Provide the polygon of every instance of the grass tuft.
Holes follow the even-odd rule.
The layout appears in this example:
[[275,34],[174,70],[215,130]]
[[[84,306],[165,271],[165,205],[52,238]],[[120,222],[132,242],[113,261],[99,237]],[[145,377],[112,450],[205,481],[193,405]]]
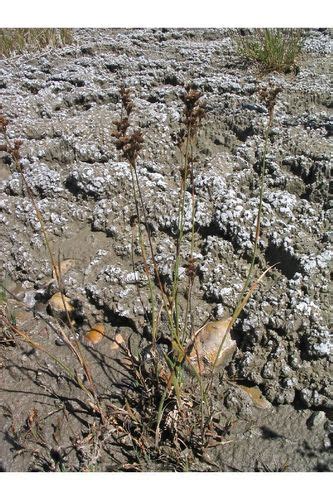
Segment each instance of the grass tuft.
[[281,29],[276,28],[272,29],[257,29],[254,34],[245,37],[239,40],[239,52],[247,59],[258,63],[264,72],[270,72],[275,71],[285,73],[289,73],[297,70],[297,61],[301,53],[302,47],[302,35],[299,29]]
[[25,52],[36,51],[45,47],[60,47],[72,43],[73,39],[72,29],[68,28],[4,28],[0,30],[0,57],[8,57],[12,55],[20,54]]

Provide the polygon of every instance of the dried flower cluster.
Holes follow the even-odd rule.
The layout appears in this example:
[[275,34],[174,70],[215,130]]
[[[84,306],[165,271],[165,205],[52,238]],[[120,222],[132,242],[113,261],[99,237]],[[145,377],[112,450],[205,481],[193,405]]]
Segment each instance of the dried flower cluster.
[[0,114],[0,129],[1,133],[6,133],[7,125],[8,125],[8,121],[6,117],[2,114]]
[[202,98],[203,94],[199,90],[195,89],[190,85],[185,86],[185,93],[181,97],[181,98],[185,105],[183,114],[182,123],[184,124],[184,128],[180,131],[179,138],[179,144],[181,144],[188,133],[189,139],[192,139],[195,135],[203,117],[205,113],[205,107]]
[[186,265],[185,264],[186,269],[186,273],[189,278],[191,282],[193,282],[196,275],[197,274],[198,266],[196,258],[192,256],[190,256]]
[[123,87],[120,90],[122,105],[126,115],[119,120],[115,120],[114,123],[117,129],[111,135],[116,138],[116,148],[122,151],[124,158],[128,160],[133,169],[134,167],[135,169],[137,156],[142,148],[143,141],[143,136],[140,130],[130,130],[130,122],[129,118],[134,106],[130,94],[130,90]]
[[266,106],[268,110],[270,120],[270,124],[272,123],[274,107],[275,107],[278,94],[282,91],[282,88],[278,86],[269,86],[269,87],[262,89],[259,94],[262,101]]
[[0,145],[0,151],[4,151],[9,153],[12,157],[16,163],[16,166],[20,166],[21,169],[21,167],[19,163],[20,159],[20,148],[22,144],[22,140],[15,140],[13,145],[9,142],[7,134],[8,119],[0,112],[0,133],[2,133],[4,137],[5,143]]
[[[8,121],[6,117],[0,112],[0,131],[4,136],[6,140],[6,136]],[[8,145],[6,144],[0,144],[0,151],[8,152]],[[1,111],[1,106],[0,109]]]

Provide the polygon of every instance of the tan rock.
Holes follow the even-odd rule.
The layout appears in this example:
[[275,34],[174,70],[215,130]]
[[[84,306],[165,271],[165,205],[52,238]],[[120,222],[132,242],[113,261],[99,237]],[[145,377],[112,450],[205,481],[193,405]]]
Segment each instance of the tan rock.
[[222,320],[207,323],[203,328],[199,330],[195,336],[194,343],[189,355],[190,363],[202,374],[210,368],[215,367],[224,367],[229,363],[237,347],[235,341],[227,330],[231,320],[231,316],[229,318]]
[[89,330],[85,336],[85,338],[90,344],[95,345],[99,343],[103,338],[105,333],[105,327],[103,323],[97,323]]
[[124,341],[124,340],[121,334],[116,334],[115,338],[111,343],[111,350],[115,350],[119,349],[120,343],[121,345]]
[[74,309],[69,298],[60,292],[57,292],[49,299],[48,304],[50,309],[53,316],[66,315],[66,311],[70,314],[72,313]]
[[272,407],[271,403],[264,397],[259,387],[255,386],[251,387],[245,386],[241,384],[237,384],[237,387],[248,395],[252,401],[253,405],[257,408],[262,409],[268,409]]

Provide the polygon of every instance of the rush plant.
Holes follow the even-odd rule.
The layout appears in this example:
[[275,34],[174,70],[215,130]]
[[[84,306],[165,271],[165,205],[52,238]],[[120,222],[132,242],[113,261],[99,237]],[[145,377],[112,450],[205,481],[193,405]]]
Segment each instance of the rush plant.
[[301,53],[302,47],[302,34],[300,29],[276,29],[256,29],[253,34],[244,37],[239,40],[239,51],[246,59],[258,63],[264,72],[269,72],[276,71],[284,73],[289,73],[297,70],[297,61]]

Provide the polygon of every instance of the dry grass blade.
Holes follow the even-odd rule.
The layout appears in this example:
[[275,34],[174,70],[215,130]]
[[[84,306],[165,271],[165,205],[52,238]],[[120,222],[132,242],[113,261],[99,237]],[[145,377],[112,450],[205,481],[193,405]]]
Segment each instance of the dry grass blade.
[[62,303],[63,308],[68,324],[72,331],[74,338],[72,342],[61,328],[61,334],[64,341],[76,357],[82,367],[89,382],[91,392],[95,398],[96,406],[98,407],[102,420],[104,420],[104,414],[99,404],[96,390],[91,371],[81,351],[79,343],[75,338],[75,333],[73,330],[73,323],[70,317],[70,312],[68,308],[70,304],[66,300],[63,290],[60,259],[56,262],[51,246],[48,234],[45,225],[43,217],[38,207],[32,190],[28,182],[21,163],[20,149],[22,142],[15,139],[13,146],[7,132],[8,120],[0,113],[0,128],[5,140],[7,151],[13,159],[17,171],[21,177],[41,228],[43,238],[49,256],[51,267],[56,276],[56,280],[59,292],[57,303],[59,298]]
[[212,382],[213,377],[213,373],[215,369],[218,364],[218,361],[221,355],[222,350],[226,342],[229,337],[230,332],[237,319],[247,303],[249,299],[254,292],[262,281],[264,277],[270,270],[276,266],[276,263],[265,270],[255,282],[251,286],[247,293],[244,296],[237,307],[236,307],[232,317],[231,318],[226,329],[217,352],[215,360],[212,366],[211,376],[209,381],[206,386],[205,393],[206,394],[210,387]]
[[[89,405],[91,409],[101,417],[102,422],[106,422],[106,418],[97,398],[96,393],[88,377],[87,377],[90,384],[89,389],[83,382],[69,367],[42,345],[35,341],[25,332],[11,323],[0,311],[0,317],[4,324],[10,328],[15,335],[35,349],[45,354],[57,364],[61,367],[73,382],[76,383],[89,398]],[[64,332],[62,332],[63,338],[77,358],[82,367],[85,368],[84,364],[84,360],[81,359],[79,354]],[[87,367],[85,371],[87,375]]]
[[68,272],[75,264],[75,260],[73,259],[65,259],[55,266],[57,267],[52,269],[52,276],[55,281],[59,275],[61,276]]
[[21,329],[12,324],[0,311],[1,318],[2,322],[12,330],[14,334],[18,335],[21,339],[35,349],[40,351],[46,354],[55,362],[64,369],[64,370],[71,379],[79,384],[81,388],[91,396],[90,392],[83,384],[69,367],[62,362],[62,361],[52,354],[40,344],[35,341],[25,332]]

